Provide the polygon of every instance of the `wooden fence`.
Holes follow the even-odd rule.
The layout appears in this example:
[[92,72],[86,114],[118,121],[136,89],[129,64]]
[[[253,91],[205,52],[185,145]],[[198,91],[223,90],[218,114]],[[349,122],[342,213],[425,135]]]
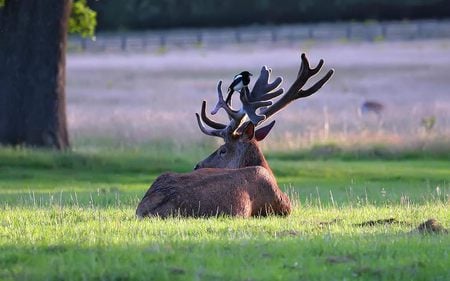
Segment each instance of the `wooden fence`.
[[420,21],[383,22],[348,23],[330,23],[272,26],[263,26],[215,29],[184,29],[142,32],[99,33],[94,40],[73,36],[69,37],[69,51],[91,51],[95,52],[116,51],[142,51],[163,49],[173,47],[206,47],[227,44],[294,42],[309,40],[336,40],[359,41],[406,40],[441,38],[450,38],[450,20],[422,20]]

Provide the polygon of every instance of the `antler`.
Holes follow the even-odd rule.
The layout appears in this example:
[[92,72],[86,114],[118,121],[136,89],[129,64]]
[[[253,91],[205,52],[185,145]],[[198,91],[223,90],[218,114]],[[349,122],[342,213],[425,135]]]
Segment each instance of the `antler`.
[[252,122],[252,123],[256,125],[258,124],[266,118],[264,115],[260,115],[255,112],[259,109],[259,108],[264,107],[271,105],[272,105],[272,101],[263,101],[265,100],[255,98],[250,95],[247,88],[243,88],[241,93],[240,95],[240,99],[243,105],[243,110],[247,115]]
[[250,120],[256,125],[265,120],[266,116],[262,114],[256,114],[257,109],[272,105],[272,99],[278,96],[283,93],[283,89],[279,87],[282,82],[282,78],[278,77],[271,83],[269,83],[270,75],[272,70],[266,66],[263,66],[261,70],[260,75],[253,88],[251,93],[244,91],[241,95],[241,100],[243,104],[243,108],[248,115]]
[[217,88],[218,96],[218,101],[215,107],[211,112],[212,115],[214,115],[222,108],[226,111],[229,116],[230,120],[232,119],[236,120],[240,120],[244,117],[245,113],[241,111],[236,111],[231,108],[226,102],[223,98],[222,87],[222,81],[219,81]]
[[268,66],[263,66],[261,70],[260,75],[255,84],[250,95],[256,99],[265,100],[269,100],[274,98],[278,96],[284,92],[284,88],[279,88],[283,80],[282,77],[278,77],[271,83],[269,83],[271,72],[272,74],[272,69],[267,67]]
[[[261,70],[260,75],[251,92],[245,87],[240,91],[240,99],[242,103],[242,108],[238,110],[232,109],[223,98],[222,87],[222,81],[219,81],[217,88],[218,97],[218,101],[215,107],[211,112],[212,115],[216,114],[222,107],[228,115],[230,121],[228,125],[218,123],[208,118],[206,111],[206,101],[202,102],[201,116],[196,112],[197,121],[202,132],[208,135],[220,137],[225,139],[234,134],[244,119],[248,117],[252,123],[256,126],[282,109],[294,100],[312,95],[320,89],[330,78],[335,73],[333,69],[329,70],[326,75],[309,88],[304,91],[302,88],[310,78],[316,75],[320,70],[323,65],[324,61],[320,60],[318,65],[314,68],[310,68],[309,62],[304,53],[301,56],[301,65],[296,79],[287,92],[279,99],[274,104],[271,100],[279,96],[284,92],[283,88],[279,88],[282,82],[282,78],[278,77],[271,83],[269,83],[271,73],[271,69],[264,66]],[[207,130],[205,123],[212,128]]]
[[[219,81],[217,88],[218,101],[215,107],[211,112],[212,115],[216,114],[222,107],[226,112],[231,122],[227,125],[216,122],[208,118],[206,112],[206,101],[202,101],[201,117],[197,112],[196,115],[198,124],[202,132],[208,135],[220,137],[225,139],[227,136],[232,134],[239,126],[246,115],[246,112],[243,110],[234,110],[227,104],[223,98],[222,87],[222,81]],[[204,124],[205,123],[214,129],[207,129]]]
[[296,79],[287,92],[276,102],[271,106],[263,110],[262,110],[261,114],[265,115],[267,119],[268,118],[279,111],[286,106],[291,102],[297,99],[307,97],[315,93],[330,79],[334,72],[331,68],[324,77],[323,77],[312,86],[304,91],[302,88],[310,78],[314,76],[319,72],[323,65],[324,62],[322,58],[318,64],[315,68],[310,68],[309,62],[304,53],[302,53],[301,58],[301,65],[297,75]]

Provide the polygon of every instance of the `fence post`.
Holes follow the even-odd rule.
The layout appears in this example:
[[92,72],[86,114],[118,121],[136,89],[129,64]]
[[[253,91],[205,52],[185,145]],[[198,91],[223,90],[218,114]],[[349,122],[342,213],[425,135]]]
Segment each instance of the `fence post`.
[[274,44],[276,42],[278,38],[277,37],[277,33],[275,29],[276,28],[272,28],[271,33],[271,40]]
[[241,34],[239,30],[236,30],[235,33],[235,38],[237,43],[241,43]]
[[196,41],[197,45],[201,46],[203,43],[203,36],[201,31],[199,31],[196,35]]
[[147,41],[147,37],[145,34],[142,39],[142,49],[145,50],[147,49],[148,42]]
[[416,30],[417,34],[417,38],[421,38],[424,37],[423,23],[421,22],[417,22]]
[[381,23],[381,34],[384,40],[385,39],[387,38],[387,34],[388,30],[387,29],[387,24],[385,23]]
[[122,51],[126,51],[127,45],[127,38],[125,34],[122,34],[121,37],[121,49]]
[[314,37],[314,30],[312,26],[309,26],[308,29],[308,37],[309,39],[313,39]]
[[86,39],[87,38],[81,37],[81,48],[83,52],[86,51],[87,46]]
[[351,23],[348,23],[346,27],[346,38],[349,40],[351,40],[352,36],[352,28]]
[[[359,39],[360,36],[369,41],[380,40],[384,38],[386,40],[398,38],[405,40],[409,40],[425,38],[443,37],[447,35],[450,29],[450,21],[436,20],[426,20],[422,21],[414,21],[406,23],[392,22],[382,22],[374,24],[366,25],[351,22],[340,24],[336,27],[341,35],[350,40]],[[211,34],[220,33],[216,35],[221,35],[222,30],[199,30],[187,33],[187,39],[188,44],[196,44],[199,46],[213,42],[221,42],[224,40],[231,43],[247,43],[256,41],[262,38],[269,40],[273,43],[283,41],[287,41],[291,43],[296,40],[315,39],[315,31],[316,25],[312,24],[307,24],[299,26],[284,28],[273,26],[255,29],[237,28],[230,30],[228,29],[223,33],[227,36],[208,36]],[[128,51],[128,33],[122,31],[122,33],[100,36],[96,42],[91,42],[87,39],[82,37],[73,37],[73,43],[83,51],[96,50],[107,50],[112,49],[124,51]],[[167,33],[160,31],[158,32],[133,34],[130,40],[130,48],[133,48],[135,42],[141,45],[143,50],[149,48],[158,46],[158,38],[160,48],[166,48],[168,44],[177,44],[178,40],[173,40],[172,33]],[[329,29],[335,31],[334,27],[329,27],[326,25],[319,25],[318,32],[325,28],[325,34],[329,34]],[[322,34],[318,34],[319,38],[323,37]],[[399,30],[398,25],[402,25]]]
[[166,38],[163,32],[162,34],[161,32],[159,40],[160,44],[160,48],[165,48],[166,46]]

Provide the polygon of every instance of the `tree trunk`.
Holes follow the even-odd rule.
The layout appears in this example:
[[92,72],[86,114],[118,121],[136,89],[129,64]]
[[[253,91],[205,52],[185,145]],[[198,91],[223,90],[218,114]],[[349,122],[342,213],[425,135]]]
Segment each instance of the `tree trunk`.
[[71,8],[71,0],[7,0],[0,18],[0,143],[10,145],[22,145],[63,149],[68,148],[69,144],[66,121],[65,94],[65,55],[67,35],[68,19]]

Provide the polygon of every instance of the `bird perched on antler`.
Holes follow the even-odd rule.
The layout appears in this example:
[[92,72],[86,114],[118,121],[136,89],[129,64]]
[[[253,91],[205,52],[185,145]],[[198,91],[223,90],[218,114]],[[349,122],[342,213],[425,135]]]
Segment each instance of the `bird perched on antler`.
[[250,78],[252,75],[250,72],[246,71],[242,71],[242,72],[234,76],[233,80],[229,87],[227,92],[228,94],[225,101],[229,105],[231,105],[231,100],[232,96],[235,91],[240,92],[245,88],[248,89],[248,86],[250,82]]
[[[261,74],[256,82],[252,91],[249,90],[248,85],[250,81],[249,75],[251,75],[248,71],[244,71],[237,75],[228,89],[228,97],[224,100],[223,98],[221,88],[222,81],[220,81],[218,86],[219,100],[214,108],[210,113],[214,115],[223,107],[228,114],[233,114],[237,116],[244,115],[245,113],[255,126],[266,119],[267,117],[256,112],[256,109],[272,105],[271,99],[276,97],[283,93],[283,89],[277,89],[283,79],[277,77],[274,82],[269,83],[271,69],[265,66],[261,70]],[[231,90],[233,85],[239,86],[243,77],[247,76],[248,80],[244,81],[247,83],[242,82],[242,86],[239,91],[240,95],[240,99],[243,105],[243,108],[239,110],[235,110],[231,108],[231,96],[234,91],[237,91],[238,87],[235,87],[235,90]],[[258,91],[264,91],[268,94],[263,97],[258,96]]]

